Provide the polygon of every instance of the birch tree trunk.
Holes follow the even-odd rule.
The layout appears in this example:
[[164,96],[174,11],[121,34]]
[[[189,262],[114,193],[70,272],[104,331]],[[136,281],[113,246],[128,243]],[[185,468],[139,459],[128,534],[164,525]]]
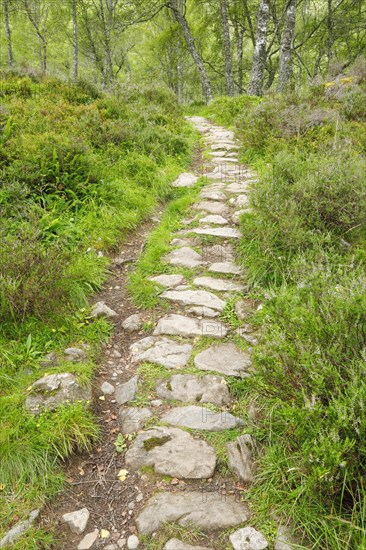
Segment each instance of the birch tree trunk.
[[[183,105],[184,101],[184,80],[183,82],[184,77],[183,60],[182,46],[181,37],[178,37],[177,44],[177,91],[178,103]],[[183,0],[177,0],[177,7],[182,14],[183,12]]]
[[265,70],[266,59],[267,51],[266,53],[267,32],[269,17],[269,0],[260,0],[260,4],[259,8],[257,21],[256,40],[253,58],[251,77],[251,80],[247,91],[248,95],[252,95],[261,96],[263,91],[264,70]]
[[232,57],[229,22],[228,17],[228,5],[227,0],[221,0],[221,15],[223,34],[223,49],[225,65],[226,91],[228,96],[234,96],[234,83],[233,78]]
[[73,46],[73,63],[72,78],[75,83],[78,78],[79,59],[78,36],[78,31],[77,8],[77,0],[72,0],[72,14],[73,36],[72,40]]
[[46,24],[49,10],[47,4],[46,6],[42,6],[39,0],[31,6],[28,0],[23,0],[24,7],[28,17],[34,28],[37,36],[39,48],[40,63],[42,74],[45,74],[47,71],[47,49]]
[[12,44],[12,37],[9,19],[9,5],[8,0],[3,0],[3,7],[4,19],[6,35],[7,42],[8,56],[8,63],[9,67],[12,67],[14,63],[13,49]]
[[184,13],[179,10],[176,0],[169,0],[168,8],[172,9],[175,18],[181,29],[189,51],[196,65],[201,78],[202,89],[204,98],[206,103],[210,103],[213,99],[211,83],[209,79],[201,56],[197,48],[189,26]]
[[292,60],[294,39],[296,20],[296,0],[290,0],[290,1],[287,7],[281,42],[279,68],[279,76],[278,80],[277,91],[281,93],[285,92],[292,75]]
[[328,10],[327,13],[327,28],[328,32],[327,45],[327,56],[328,70],[329,72],[330,65],[333,55],[334,30],[333,15],[333,9],[332,0],[328,0],[327,3]]

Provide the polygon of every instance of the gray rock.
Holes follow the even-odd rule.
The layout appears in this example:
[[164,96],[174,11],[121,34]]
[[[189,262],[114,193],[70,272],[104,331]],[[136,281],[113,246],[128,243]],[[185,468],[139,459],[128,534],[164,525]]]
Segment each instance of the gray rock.
[[202,265],[202,256],[194,250],[192,248],[184,246],[184,247],[174,250],[165,258],[168,263],[174,266],[178,266],[190,268],[194,268],[198,266]]
[[124,538],[122,538],[117,541],[117,543],[119,548],[124,548],[127,544],[127,540]]
[[85,351],[81,349],[72,347],[64,350],[64,352],[67,361],[81,362],[86,359],[87,356]]
[[188,344],[181,344],[167,338],[162,338],[148,337],[132,345],[130,349],[133,355],[133,359],[137,362],[152,362],[150,363],[161,365],[167,368],[182,368],[187,364],[193,349],[192,345]]
[[193,284],[196,286],[209,288],[209,289],[217,291],[230,291],[237,292],[244,291],[245,289],[244,285],[232,281],[214,278],[215,277],[198,277],[193,280]]
[[134,314],[125,319],[122,324],[123,329],[129,332],[133,332],[139,330],[143,325],[144,320],[143,319],[143,315],[139,313],[138,314]]
[[102,317],[103,316],[109,318],[115,317],[117,314],[114,310],[108,307],[104,302],[100,301],[95,304],[94,305],[91,312],[91,317],[94,318]]
[[101,389],[102,393],[105,395],[112,395],[115,391],[115,389],[113,385],[106,381],[102,384]]
[[242,194],[238,196],[236,200],[236,204],[240,207],[245,207],[249,205],[249,199],[247,195],[246,194]]
[[100,530],[96,529],[95,530],[85,535],[85,536],[80,542],[77,547],[77,550],[89,550],[94,544],[98,538],[99,536],[99,531]]
[[170,539],[165,545],[163,549],[164,550],[212,550],[212,548],[210,548],[199,546],[193,546],[189,544],[184,543],[181,541],[177,539]]
[[226,411],[218,413],[201,406],[189,405],[191,406],[180,407],[174,408],[162,416],[161,421],[176,426],[208,431],[222,431],[234,428],[239,426],[243,426],[244,422],[239,418],[235,417]]
[[227,198],[225,194],[221,191],[217,190],[211,190],[211,191],[206,189],[200,193],[200,197],[204,199],[206,199],[214,201],[225,202]]
[[158,399],[150,401],[151,406],[155,407],[159,407],[163,404],[162,400]]
[[251,360],[248,354],[239,350],[233,343],[228,343],[224,344],[216,345],[211,346],[196,356],[194,360],[194,363],[197,368],[201,370],[219,372],[226,375],[235,376],[245,376],[245,372],[251,365]]
[[239,327],[239,328],[235,330],[235,333],[242,338],[251,345],[254,346],[258,345],[258,340],[254,335],[250,334],[248,334],[247,329],[243,330],[242,327]]
[[196,243],[196,238],[174,238],[170,243],[171,246],[180,247],[185,247],[185,246],[189,247],[194,246],[198,243]]
[[223,338],[227,335],[227,329],[223,324],[217,321],[206,319],[196,319],[175,314],[171,314],[165,316],[159,320],[157,325],[154,331],[154,335],[172,335],[190,337],[194,337],[198,336],[202,337]]
[[0,541],[0,548],[7,548],[11,546],[24,534],[29,530],[34,522],[38,517],[41,511],[37,509],[32,511],[27,519],[18,523],[8,531],[5,535]]
[[209,215],[207,216],[199,219],[199,223],[203,223],[203,224],[207,223],[217,225],[226,225],[229,223],[227,219],[219,215]]
[[163,298],[179,304],[187,306],[192,305],[197,305],[207,307],[221,312],[225,309],[226,302],[221,299],[215,295],[209,292],[200,290],[187,290],[183,291],[175,290],[169,290],[163,292],[160,296]]
[[31,387],[33,394],[26,398],[25,407],[29,413],[38,414],[41,409],[53,410],[59,405],[74,403],[78,401],[89,401],[91,398],[91,391],[89,387],[81,387],[73,374],[67,373],[46,375],[34,383]]
[[235,550],[263,550],[268,548],[269,544],[262,534],[250,526],[240,529],[239,529],[232,534],[229,537],[234,549]]
[[156,427],[139,434],[125,454],[126,464],[129,468],[138,469],[144,466],[153,466],[156,473],[182,479],[201,479],[210,478],[213,474],[216,464],[216,454],[213,448],[209,444],[204,441],[196,439],[188,433],[179,429],[162,427]]
[[137,536],[135,535],[130,535],[128,538],[127,542],[127,546],[128,550],[135,550],[138,548],[139,544],[139,540]]
[[293,550],[298,547],[298,543],[292,535],[290,531],[286,526],[283,525],[278,527],[277,533],[277,537],[275,541],[274,550]]
[[127,382],[117,387],[115,391],[115,397],[117,404],[121,405],[130,401],[133,400],[138,389],[138,376],[135,376]]
[[187,313],[191,313],[199,317],[214,318],[218,317],[219,316],[219,312],[207,307],[201,306],[195,306],[188,309],[187,308]]
[[121,424],[121,431],[124,435],[138,432],[145,424],[147,419],[152,416],[152,412],[148,408],[128,407],[121,407],[119,411],[119,415]]
[[229,193],[238,194],[245,193],[248,191],[247,184],[235,182],[230,184],[226,187],[226,191],[228,191]]
[[241,274],[241,270],[239,266],[237,266],[234,262],[228,261],[224,261],[226,262],[217,262],[212,264],[209,268],[209,272],[221,273],[226,274],[240,275]]
[[86,508],[82,508],[82,509],[68,513],[64,514],[62,517],[63,522],[67,524],[72,532],[77,534],[81,534],[85,531],[90,514],[89,510]]
[[232,215],[232,221],[237,225],[239,225],[241,220],[241,218],[246,211],[247,213],[247,210],[242,209],[237,211]]
[[219,215],[224,216],[229,214],[229,210],[227,206],[221,202],[217,201],[202,201],[200,202],[195,204],[193,207],[195,210],[208,212],[210,214]]
[[210,246],[203,247],[204,257],[205,260],[212,262],[217,261],[215,262],[219,262],[234,261],[234,249],[231,245],[227,244],[225,245],[218,244]]
[[252,458],[252,453],[254,445],[254,442],[252,438],[249,434],[244,434],[226,445],[230,468],[239,478],[248,483],[253,481],[255,472],[255,467]]
[[217,237],[238,239],[242,236],[239,230],[229,227],[222,227],[217,228],[205,227],[203,228],[199,228],[191,230],[195,234],[212,236]]
[[238,318],[238,319],[243,321],[247,319],[249,316],[253,314],[253,309],[250,303],[250,302],[244,300],[240,300],[235,303],[235,312]]
[[232,141],[221,141],[223,142],[214,143],[211,145],[211,149],[215,151],[216,150],[225,150],[229,151],[233,149],[237,149],[240,147],[237,145]]
[[177,286],[182,284],[184,281],[184,277],[181,275],[175,274],[177,275],[163,275],[165,274],[157,276],[151,277],[150,276],[149,280],[158,284],[166,288],[173,288]]
[[198,491],[196,492],[186,492],[182,494],[176,494],[168,492],[158,494],[150,498],[146,506],[137,518],[136,522],[140,533],[147,535],[156,531],[166,523],[170,523],[174,522],[184,527],[194,526],[209,531],[216,529],[232,527],[239,525],[248,519],[249,515],[248,509],[241,503],[236,501],[235,497],[229,495],[223,498],[222,494]]
[[188,375],[174,375],[168,380],[162,380],[157,382],[156,387],[157,394],[161,397],[167,399],[185,402],[204,403],[210,403],[222,406],[230,403],[230,395],[224,378],[210,375],[202,377],[186,374]]
[[173,188],[174,187],[178,188],[187,187],[193,187],[196,183],[198,181],[198,177],[195,175],[191,173],[183,173],[171,184]]
[[118,548],[117,544],[111,543],[104,547],[104,550],[118,550]]

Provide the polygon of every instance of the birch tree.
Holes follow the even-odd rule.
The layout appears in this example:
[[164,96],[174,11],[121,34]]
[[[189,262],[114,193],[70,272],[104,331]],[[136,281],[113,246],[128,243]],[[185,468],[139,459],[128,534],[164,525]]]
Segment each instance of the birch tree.
[[23,5],[28,18],[34,29],[37,37],[39,48],[39,53],[41,70],[44,75],[47,71],[47,22],[49,14],[49,6],[47,2],[43,0],[22,0]]
[[234,90],[232,54],[231,46],[229,21],[228,14],[228,4],[227,0],[220,0],[221,16],[222,27],[223,35],[223,50],[225,65],[226,86],[227,96],[234,96]]
[[9,0],[3,0],[3,13],[4,19],[5,31],[7,42],[8,59],[8,63],[9,67],[12,67],[14,63],[13,47],[12,42],[12,36],[9,17]]
[[296,20],[296,4],[297,0],[289,0],[286,11],[284,26],[281,40],[278,83],[277,91],[281,93],[285,92],[292,75],[292,61]]
[[175,18],[180,27],[188,49],[195,63],[200,76],[203,94],[206,103],[210,103],[213,98],[211,83],[207,74],[203,60],[197,48],[187,20],[185,16],[184,9],[182,12],[179,8],[178,0],[169,0],[168,6],[173,12]]
[[77,0],[72,0],[72,24],[73,32],[72,37],[73,53],[73,57],[72,78],[75,83],[78,78],[79,60],[79,56],[78,33],[78,29],[77,6]]
[[247,93],[250,95],[254,95],[261,96],[263,91],[264,70],[265,70],[267,51],[266,53],[267,34],[269,18],[269,0],[260,0],[260,4],[257,19],[257,26],[254,52],[252,65],[251,78]]

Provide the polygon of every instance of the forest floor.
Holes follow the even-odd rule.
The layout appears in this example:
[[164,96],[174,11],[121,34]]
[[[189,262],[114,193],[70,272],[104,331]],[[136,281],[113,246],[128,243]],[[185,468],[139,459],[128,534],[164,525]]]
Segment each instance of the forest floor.
[[[50,502],[42,512],[41,523],[57,532],[57,550],[92,548],[139,548],[150,550],[269,548],[274,544],[275,533],[262,534],[250,527],[250,503],[244,501],[255,471],[256,442],[250,435],[256,417],[245,391],[245,380],[250,375],[252,346],[256,344],[258,336],[247,322],[248,315],[261,305],[246,298],[245,274],[235,262],[235,247],[240,235],[238,224],[240,215],[248,206],[248,185],[256,176],[239,163],[236,143],[232,133],[199,117],[190,120],[205,137],[203,160],[196,158],[191,176],[183,175],[177,182],[187,193],[197,197],[189,209],[180,210],[180,229],[163,237],[170,239],[171,252],[153,265],[146,281],[158,297],[155,307],[139,311],[129,290],[131,275],[140,269],[141,260],[156,243],[148,237],[162,216],[162,212],[134,233],[113,261],[113,273],[95,302],[102,301],[116,312],[113,335],[100,358],[100,366],[93,382],[93,411],[100,421],[101,437],[92,452],[74,456],[67,466],[66,487],[55,502]],[[62,519],[63,514],[87,508],[90,514],[88,521],[77,535]],[[107,394],[101,388],[105,382],[110,384]],[[158,282],[149,280],[153,275],[162,277]],[[289,548],[293,546],[280,546],[278,539],[275,548]]]

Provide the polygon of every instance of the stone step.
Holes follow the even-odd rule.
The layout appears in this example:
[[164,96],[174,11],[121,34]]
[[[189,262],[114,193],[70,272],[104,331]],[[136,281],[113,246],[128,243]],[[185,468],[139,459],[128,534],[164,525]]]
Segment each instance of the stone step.
[[165,316],[159,320],[153,334],[157,336],[160,335],[173,335],[187,337],[208,337],[220,339],[225,338],[228,332],[226,327],[218,321],[211,319],[197,319],[177,314],[171,314]]
[[226,225],[229,223],[227,219],[219,215],[209,215],[207,216],[199,219],[199,223],[205,224],[222,225]]
[[189,544],[184,543],[178,539],[174,538],[175,539],[170,539],[165,545],[163,549],[164,550],[212,550],[214,549],[210,548],[199,546],[193,546]]
[[180,285],[184,283],[184,278],[182,275],[176,274],[170,275],[166,274],[162,274],[157,276],[149,277],[149,280],[158,284],[158,285],[162,286],[166,288],[173,288]]
[[210,266],[208,270],[211,272],[226,274],[240,275],[241,274],[241,270],[239,266],[238,266],[233,262],[229,261],[226,261],[222,262],[218,262],[214,263]]
[[214,412],[209,409],[202,406],[190,405],[189,406],[177,407],[170,410],[161,417],[162,422],[175,426],[183,427],[196,430],[213,431],[223,431],[232,429],[238,427],[243,426],[244,422],[239,418],[226,411]]
[[166,399],[184,402],[203,403],[211,403],[220,406],[228,405],[231,401],[227,385],[225,379],[218,376],[208,375],[203,377],[187,374],[174,375],[168,379],[161,380],[156,383],[156,391],[159,397]]
[[198,277],[193,280],[193,284],[196,286],[208,288],[215,291],[225,291],[242,292],[246,290],[246,288],[243,284],[228,280],[218,279],[211,277]]
[[220,215],[224,216],[229,215],[230,211],[228,207],[229,206],[227,206],[221,202],[217,201],[202,201],[193,205],[193,209],[195,210],[208,212],[209,214]]
[[216,465],[216,452],[209,444],[202,440],[195,438],[187,432],[176,428],[158,427],[154,427],[139,434],[125,454],[126,467],[136,470],[144,466],[153,466],[154,470],[157,474],[166,475],[180,479],[205,479],[209,478],[213,475]]
[[204,199],[212,200],[213,201],[226,202],[227,198],[225,194],[222,192],[218,190],[213,191],[207,190],[205,190],[200,193],[200,197]]
[[205,227],[201,228],[192,229],[191,232],[195,234],[226,238],[232,238],[237,239],[241,237],[241,232],[234,228],[226,227],[218,228]]
[[194,360],[195,366],[200,370],[217,372],[229,376],[243,377],[248,376],[247,370],[251,367],[251,361],[250,354],[240,350],[232,343],[223,343],[225,344],[213,345],[211,346],[197,355]]
[[226,306],[226,302],[218,297],[214,294],[210,292],[202,290],[169,290],[164,292],[159,296],[162,298],[181,305],[188,306],[202,306],[222,312]]
[[137,432],[144,427],[146,422],[152,415],[151,410],[147,408],[131,407],[122,407],[119,409],[119,413],[120,427],[121,433],[125,435],[130,434]]
[[216,492],[188,491],[183,493],[162,492],[151,497],[136,519],[138,530],[142,535],[149,535],[157,531],[166,523],[176,523],[181,526],[189,528],[193,526],[208,531],[238,526],[248,520],[250,516],[248,508],[231,495],[222,495]]
[[194,268],[202,265],[202,256],[197,252],[191,248],[186,246],[174,250],[165,257],[165,259],[170,265],[190,268]]
[[197,183],[198,179],[198,178],[195,174],[191,173],[183,173],[179,175],[179,176],[171,185],[176,188],[188,188],[192,187]]
[[131,345],[130,349],[133,361],[141,363],[142,362],[147,362],[163,366],[166,368],[175,369],[182,368],[187,365],[193,349],[192,344],[186,344],[178,343],[168,338],[158,338],[153,336],[149,336]]

